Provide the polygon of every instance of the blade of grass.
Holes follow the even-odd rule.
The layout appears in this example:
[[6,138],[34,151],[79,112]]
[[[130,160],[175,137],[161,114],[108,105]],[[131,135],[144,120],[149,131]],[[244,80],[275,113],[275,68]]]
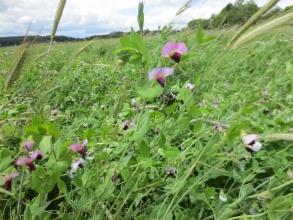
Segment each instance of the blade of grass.
[[231,49],[233,49],[237,48],[246,43],[249,42],[255,38],[262,35],[267,33],[273,29],[281,26],[293,20],[293,12],[287,14],[272,20],[263,24],[251,31],[246,34],[242,35],[232,46]]
[[231,44],[237,40],[246,30],[250,27],[264,14],[268,11],[275,5],[280,1],[278,0],[270,0],[269,2],[262,7],[251,17],[249,19],[239,30],[233,37],[230,43]]

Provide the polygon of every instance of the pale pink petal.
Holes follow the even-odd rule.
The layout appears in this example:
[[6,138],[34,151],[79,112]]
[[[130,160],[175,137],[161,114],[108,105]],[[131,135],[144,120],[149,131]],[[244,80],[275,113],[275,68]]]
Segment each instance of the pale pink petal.
[[154,80],[160,78],[162,74],[161,75],[162,71],[162,68],[155,68],[151,70],[148,74],[149,81],[150,80]]
[[176,52],[180,53],[182,55],[188,52],[188,49],[186,45],[184,44],[186,43],[181,43],[183,42],[177,44]]
[[164,67],[163,69],[162,67],[162,72],[164,77],[166,77],[172,75],[174,73],[174,69],[172,68]]
[[250,135],[246,135],[242,137],[242,140],[245,145],[251,145],[249,144],[253,143],[259,139],[259,136],[255,134],[248,134]]
[[163,48],[162,51],[162,56],[166,58],[171,56],[176,52],[177,48],[177,43],[175,42],[171,42],[173,41],[166,43]]
[[41,160],[43,157],[43,153],[39,150],[35,151],[34,151],[30,153],[30,158],[33,160]]
[[86,156],[86,149],[84,145],[82,144],[84,143],[74,143],[76,144],[71,144],[70,147],[70,149],[74,152],[78,153],[84,157]]
[[23,148],[27,151],[31,151],[34,145],[34,142],[29,140],[30,141],[25,141],[23,144]]

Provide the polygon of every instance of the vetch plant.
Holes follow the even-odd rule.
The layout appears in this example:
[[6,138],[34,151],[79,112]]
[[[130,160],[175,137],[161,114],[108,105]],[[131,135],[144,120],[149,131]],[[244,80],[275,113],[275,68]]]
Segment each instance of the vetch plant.
[[188,49],[184,42],[179,42],[179,43],[171,41],[171,42],[166,43],[162,50],[162,56],[165,58],[170,58],[176,62],[177,63],[179,63],[181,59],[182,55],[186,54],[188,51]]
[[18,166],[27,166],[31,172],[32,171],[35,170],[35,165],[33,163],[33,159],[31,157],[27,156],[22,156],[17,159],[15,164]]
[[70,145],[70,149],[74,152],[78,153],[83,157],[87,156],[86,155],[86,150],[85,146],[87,145],[88,141],[86,140],[81,143],[75,143]]
[[255,134],[250,134],[242,136],[242,140],[245,145],[246,149],[250,152],[255,152],[259,151],[262,147],[262,145],[260,141],[258,140],[260,140],[260,136]]
[[173,75],[174,71],[174,69],[173,68],[163,67],[161,68],[155,68],[149,72],[148,76],[149,80],[149,81],[154,80],[156,80],[163,88],[165,85],[165,78],[168,76]]
[[9,174],[5,176],[4,175],[3,181],[4,179],[4,187],[7,191],[11,190],[12,184],[13,179],[17,177],[19,174],[17,173],[13,173]]

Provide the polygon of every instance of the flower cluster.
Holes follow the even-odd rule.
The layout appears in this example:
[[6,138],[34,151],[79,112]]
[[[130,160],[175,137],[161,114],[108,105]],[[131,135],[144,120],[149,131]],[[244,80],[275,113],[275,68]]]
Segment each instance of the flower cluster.
[[34,160],[41,160],[43,157],[43,153],[39,150],[32,151],[34,147],[34,142],[32,141],[27,141],[23,143],[23,148],[27,155],[21,156],[15,161],[16,166],[27,166],[30,171],[36,170],[35,169]]
[[71,173],[73,173],[77,171],[78,169],[83,167],[85,163],[84,157],[85,158],[87,154],[87,152],[86,147],[88,143],[88,140],[85,140],[81,143],[76,143],[72,144],[69,146],[70,150],[74,152],[79,154],[81,157],[75,160],[71,165]]
[[[169,42],[167,43],[166,43],[162,50],[162,56],[165,58],[169,58],[178,63],[180,62],[182,55],[186,54],[188,52],[188,48],[187,47],[184,43],[180,42],[179,43],[175,42]],[[163,88],[165,85],[165,79],[166,77],[171,75],[174,73],[174,69],[170,67],[158,67],[160,68],[155,68],[148,73],[148,77],[149,81],[154,80],[156,80]]]

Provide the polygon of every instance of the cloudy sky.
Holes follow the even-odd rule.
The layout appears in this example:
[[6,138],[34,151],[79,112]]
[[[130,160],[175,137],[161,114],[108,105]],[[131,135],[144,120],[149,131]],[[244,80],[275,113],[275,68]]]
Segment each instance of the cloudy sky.
[[[132,27],[137,28],[136,19],[137,7],[139,0],[67,0],[67,2],[57,34],[76,37],[81,37],[108,33],[114,31],[127,31]],[[24,35],[29,23],[31,23],[31,30],[30,34],[35,34],[46,35],[50,33],[55,13],[59,0],[0,0],[0,36],[5,36]],[[173,22],[175,26],[179,28],[185,26],[190,19],[197,18],[207,18],[214,13],[218,13],[228,2],[235,2],[232,0],[194,0],[191,8],[178,17],[174,17],[176,12],[187,0],[144,0],[145,4],[145,28],[156,29],[160,26]],[[279,6],[284,7],[292,4],[292,0],[280,0]],[[256,0],[257,5],[262,5],[269,0]]]

